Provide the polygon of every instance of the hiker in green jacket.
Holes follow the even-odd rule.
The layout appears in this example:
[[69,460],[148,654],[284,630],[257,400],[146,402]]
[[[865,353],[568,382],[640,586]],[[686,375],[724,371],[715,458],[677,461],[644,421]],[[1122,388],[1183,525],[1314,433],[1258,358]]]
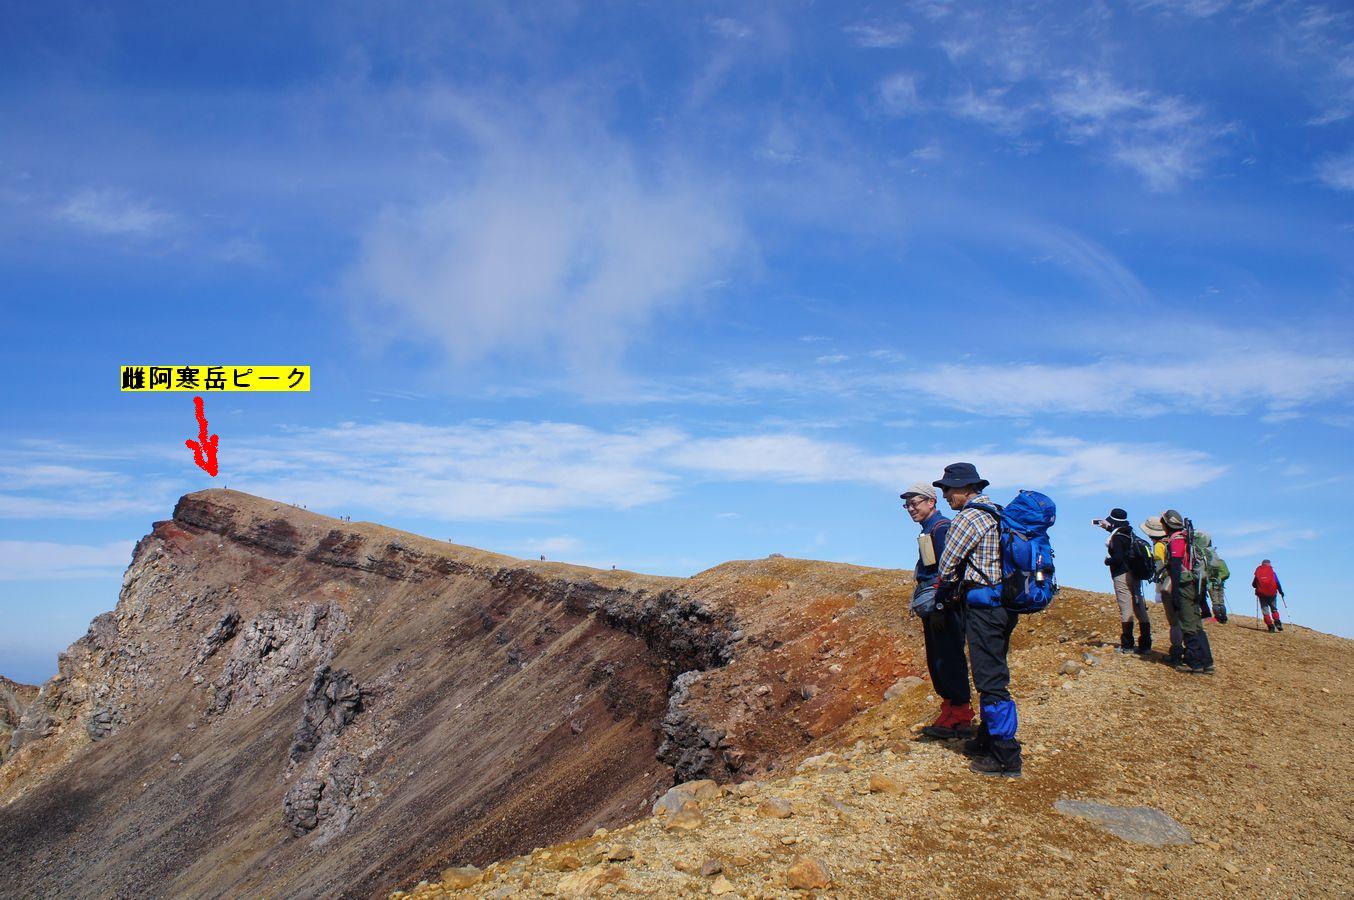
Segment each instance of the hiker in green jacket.
[[1230,571],[1225,561],[1214,551],[1212,561],[1209,571],[1208,593],[1216,621],[1220,623],[1226,623],[1228,618],[1225,602],[1225,582],[1230,578]]

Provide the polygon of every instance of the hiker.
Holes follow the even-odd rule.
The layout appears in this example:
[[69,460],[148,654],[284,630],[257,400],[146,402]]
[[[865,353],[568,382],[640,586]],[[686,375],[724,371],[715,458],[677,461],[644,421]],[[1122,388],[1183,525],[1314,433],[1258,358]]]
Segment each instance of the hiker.
[[1283,627],[1276,601],[1277,596],[1285,596],[1281,584],[1268,559],[1264,559],[1255,571],[1252,584],[1263,613],[1263,619],[1267,626],[1269,632],[1282,631]]
[[1173,603],[1178,623],[1183,634],[1184,652],[1182,662],[1176,666],[1176,670],[1193,674],[1214,674],[1214,663],[1208,638],[1203,627],[1200,605],[1200,594],[1204,579],[1197,565],[1197,550],[1192,541],[1192,531],[1178,511],[1168,510],[1162,514],[1162,524],[1167,533],[1166,558],[1170,583],[1168,602]]
[[965,653],[964,607],[957,603],[936,608],[935,599],[939,557],[943,554],[950,520],[938,511],[934,487],[919,481],[900,495],[912,520],[922,527],[918,538],[919,556],[914,571],[914,591],[911,609],[921,618],[927,662],[934,691],[941,699],[941,710],[935,721],[923,728],[923,735],[943,740],[974,735],[968,665]]
[[1167,533],[1162,524],[1162,516],[1156,515],[1147,517],[1140,528],[1153,540],[1153,555],[1156,579],[1155,602],[1161,606],[1168,622],[1169,648],[1167,659],[1168,665],[1175,666],[1182,661],[1184,652],[1183,633],[1178,622],[1173,604],[1169,600],[1169,590],[1170,581],[1166,558]]
[[[1125,510],[1121,508],[1113,508],[1105,519],[1094,520],[1109,533],[1106,544],[1107,554],[1104,562],[1109,568],[1121,620],[1121,641],[1120,652],[1146,654],[1151,648],[1151,626],[1142,592],[1143,566],[1151,566],[1150,553],[1139,560],[1134,557],[1140,543],[1145,554],[1147,546],[1134,534]],[[1140,637],[1135,645],[1133,621],[1136,615]]]
[[1230,570],[1226,562],[1217,552],[1216,547],[1209,545],[1212,551],[1208,574],[1208,596],[1212,606],[1215,621],[1224,625],[1228,619],[1228,613],[1226,608],[1225,583],[1230,577]]
[[1018,722],[1016,706],[1008,690],[1010,673],[1007,658],[1011,635],[1019,616],[1002,605],[1002,566],[999,522],[991,501],[983,492],[990,482],[981,478],[971,463],[955,463],[946,467],[942,478],[931,483],[941,489],[949,506],[958,513],[951,523],[939,564],[938,600],[943,604],[963,605],[972,678],[980,696],[981,717],[976,736],[965,743],[964,751],[976,757],[970,767],[976,773],[995,776],[1020,777],[1022,768],[1021,746],[1015,738]]

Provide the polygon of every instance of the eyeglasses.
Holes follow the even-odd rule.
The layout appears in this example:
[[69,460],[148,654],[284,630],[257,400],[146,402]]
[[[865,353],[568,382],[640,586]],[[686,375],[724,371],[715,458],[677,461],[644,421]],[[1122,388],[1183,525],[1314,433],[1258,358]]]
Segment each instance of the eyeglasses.
[[905,501],[905,507],[909,509],[915,509],[920,508],[925,502],[935,502],[929,498],[917,497]]

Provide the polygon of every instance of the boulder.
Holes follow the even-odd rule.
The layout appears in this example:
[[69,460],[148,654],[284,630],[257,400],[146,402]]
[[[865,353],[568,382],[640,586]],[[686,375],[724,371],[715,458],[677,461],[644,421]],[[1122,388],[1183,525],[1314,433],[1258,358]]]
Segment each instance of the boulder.
[[923,680],[919,677],[915,676],[907,676],[897,680],[884,692],[884,700],[892,700],[911,689],[922,684]]
[[1103,830],[1129,842],[1157,847],[1193,844],[1189,830],[1161,811],[1150,807],[1122,807],[1090,801],[1067,799],[1060,799],[1053,805],[1057,811],[1063,814],[1087,820]]
[[810,890],[826,888],[832,884],[832,876],[825,862],[815,857],[798,857],[787,872],[787,881],[790,888],[797,890]]
[[770,798],[759,804],[756,810],[756,814],[761,817],[782,819],[792,817],[793,809],[789,801],[778,798]]

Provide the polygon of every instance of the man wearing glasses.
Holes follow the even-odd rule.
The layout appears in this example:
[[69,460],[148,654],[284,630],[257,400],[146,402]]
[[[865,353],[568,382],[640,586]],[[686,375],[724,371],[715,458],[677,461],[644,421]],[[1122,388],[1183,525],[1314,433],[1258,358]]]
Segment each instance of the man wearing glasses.
[[922,526],[918,541],[919,556],[915,569],[913,610],[921,619],[928,667],[934,691],[941,699],[941,711],[936,720],[922,730],[924,735],[941,740],[974,735],[967,659],[965,655],[965,631],[962,602],[935,608],[935,587],[938,576],[938,561],[944,551],[950,520],[938,512],[935,492],[931,484],[917,483],[900,495],[912,520]]

